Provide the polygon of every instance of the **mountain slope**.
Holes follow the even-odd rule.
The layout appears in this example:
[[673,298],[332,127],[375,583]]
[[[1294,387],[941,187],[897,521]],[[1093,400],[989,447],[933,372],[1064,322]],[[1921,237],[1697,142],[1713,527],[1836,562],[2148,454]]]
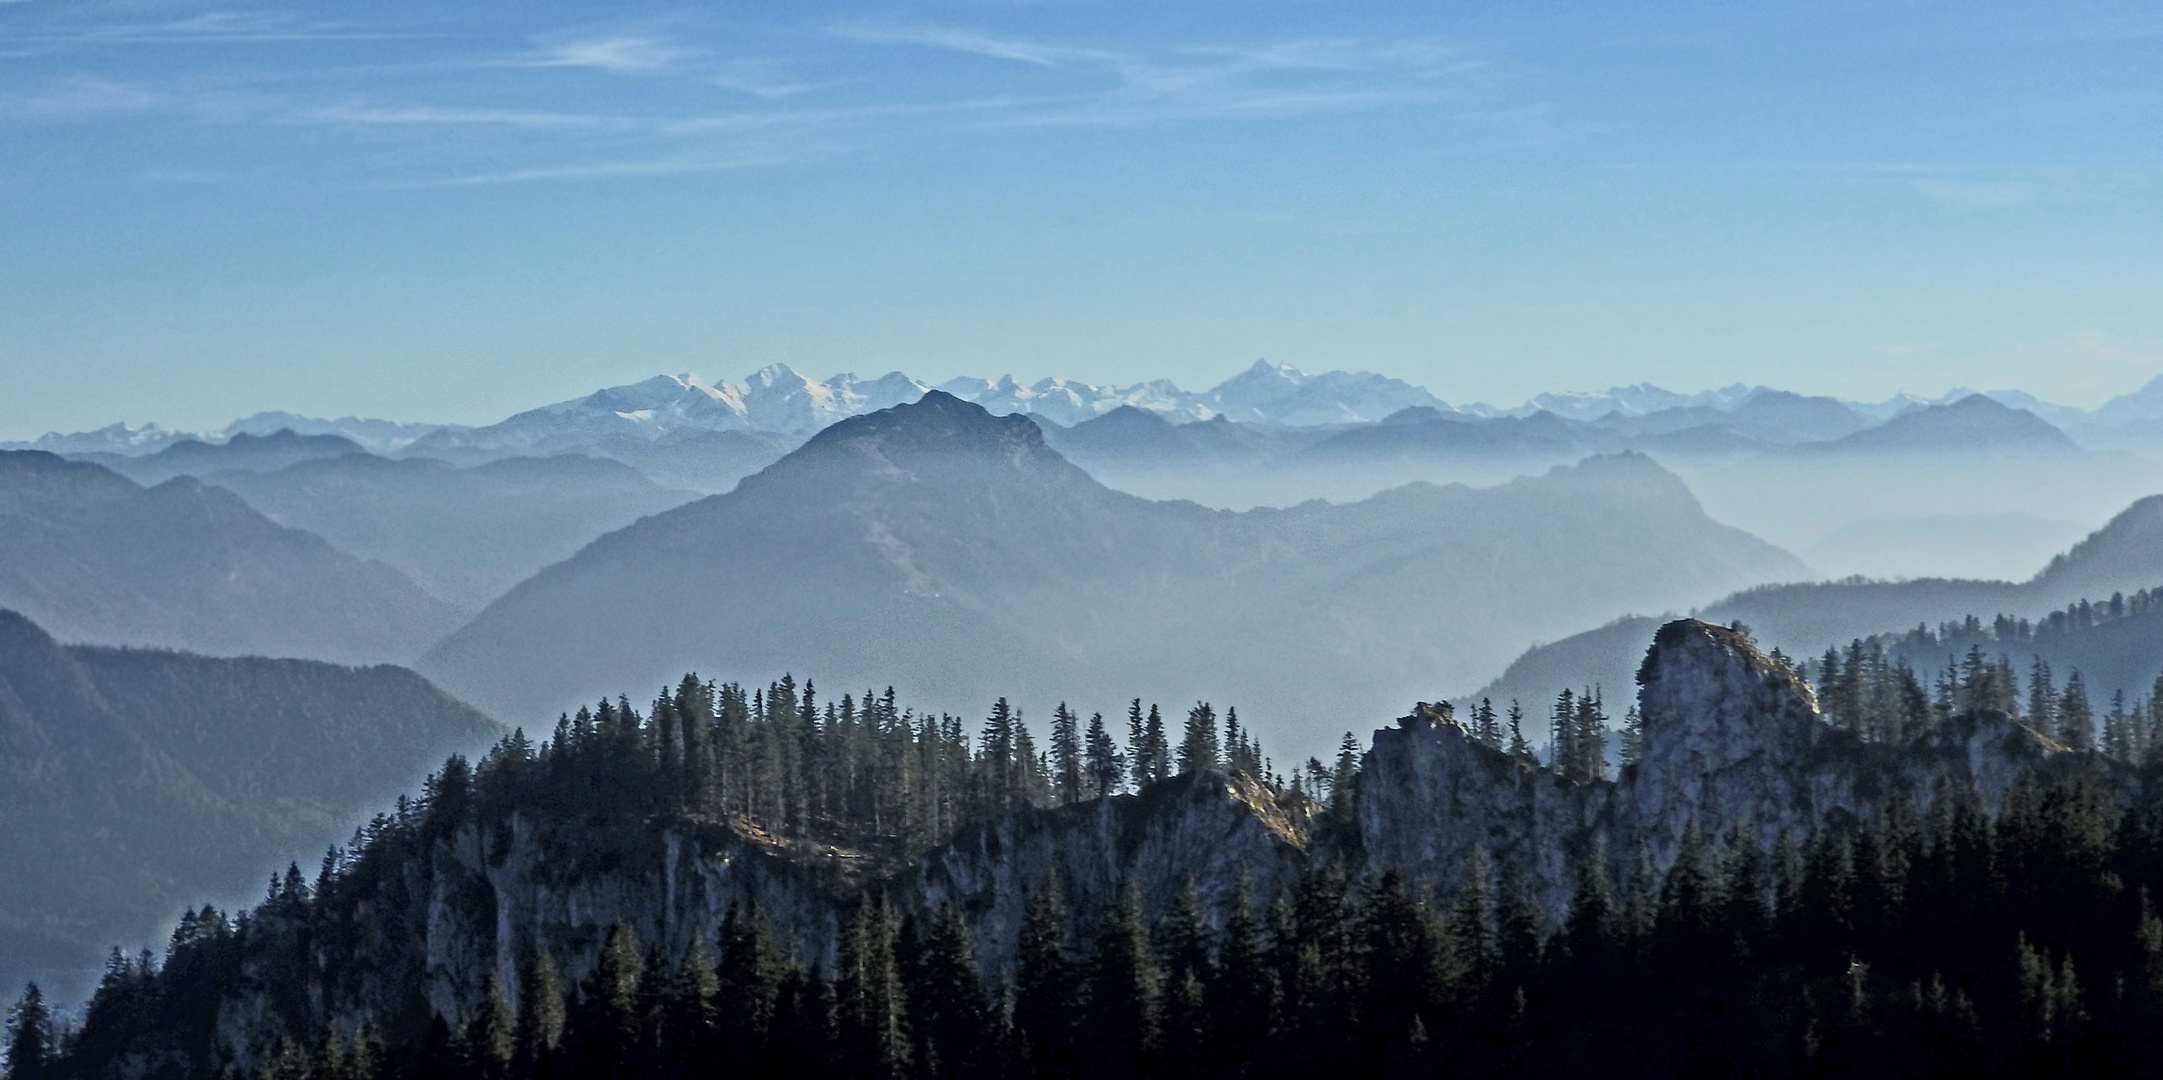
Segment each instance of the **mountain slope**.
[[1984,395],[1972,394],[1949,404],[1928,406],[1898,415],[1881,424],[1831,441],[1812,445],[1815,450],[1842,453],[1871,452],[1937,453],[2078,453],[2079,447],[2059,429],[2031,413],[2004,405]]
[[509,458],[465,469],[429,459],[389,459],[357,454],[301,463],[272,472],[213,474],[212,481],[237,493],[276,522],[320,534],[342,550],[395,566],[432,594],[471,614],[543,567],[568,557],[599,535],[694,498],[693,493],[663,488],[626,464],[576,455],[541,458]]
[[455,611],[388,567],[346,555],[311,533],[278,526],[230,492],[183,476],[148,489],[97,465],[66,461],[41,451],[0,452],[0,606],[15,607],[64,639],[183,648],[214,654],[262,653],[354,662],[405,659],[455,624]]
[[356,816],[408,786],[444,753],[486,743],[500,728],[403,668],[354,669],[307,661],[208,658],[173,652],[61,646],[29,619],[0,609],[0,819],[0,863],[11,870],[0,878],[0,978],[12,986],[37,977],[57,991],[80,990],[107,946],[148,942],[185,902],[250,895],[268,872],[342,838]]
[[[2032,620],[2087,599],[2101,603],[2114,594],[2163,587],[2163,495],[2139,500],[2024,582],[1936,579],[1889,582],[1856,580],[1767,586],[1745,590],[1697,610],[1698,617],[1719,622],[1741,621],[1762,641],[1799,657],[1813,656],[1826,647],[1881,634],[1897,635],[1975,616],[1987,629],[1996,615]],[[1649,619],[1633,619],[1578,634],[1526,651],[1495,680],[1467,696],[1535,701],[1573,685],[1627,686]],[[2063,647],[2067,663],[2109,668],[2114,688],[2141,689],[2152,676],[2149,653],[2119,640],[2137,638],[2155,617],[2129,620]],[[2005,650],[1985,642],[1986,651],[2023,657],[2039,652],[2056,665],[2060,646],[2038,647],[2022,641]],[[1957,641],[1956,652],[1981,639],[1970,635]]]
[[1381,703],[1427,692],[1588,616],[1608,619],[1656,597],[1705,596],[1739,584],[1802,572],[1784,552],[1706,519],[1680,483],[1643,457],[1616,457],[1487,490],[1416,484],[1361,503],[1233,513],[1142,499],[1107,489],[1046,446],[1038,425],[933,392],[919,402],[839,423],[729,494],[698,501],[614,533],[520,585],[428,654],[420,667],[455,692],[507,717],[548,716],[602,692],[672,679],[685,668],[757,675],[813,671],[833,691],[906,672],[910,696],[971,713],[1002,692],[1038,709],[1064,698],[1109,710],[1130,696],[1254,701],[1262,732],[1303,747]]

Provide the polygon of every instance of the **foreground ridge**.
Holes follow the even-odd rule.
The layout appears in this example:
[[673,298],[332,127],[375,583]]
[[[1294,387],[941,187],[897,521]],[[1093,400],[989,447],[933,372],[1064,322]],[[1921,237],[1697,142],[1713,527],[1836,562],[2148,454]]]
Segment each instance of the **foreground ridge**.
[[1960,716],[1903,744],[1865,743],[1822,722],[1808,683],[1737,630],[1683,619],[1659,630],[1640,673],[1641,755],[1615,780],[1574,776],[1492,749],[1441,706],[1421,706],[1332,775],[1315,764],[1293,792],[1207,747],[1190,724],[1184,774],[1046,809],[1025,797],[967,823],[904,863],[771,836],[746,814],[717,819],[683,804],[684,726],[622,708],[581,716],[536,752],[516,737],[470,772],[455,758],[421,801],[371,827],[355,856],[330,860],[313,888],[294,870],[261,908],[236,921],[206,910],[185,921],[163,966],[118,961],[58,1075],[699,1075],[1308,1075],[1350,1067],[1491,1073],[1812,1075],[1899,1067],[1920,1075],[2154,1064],[2163,1048],[2141,1035],[2163,1017],[2163,926],[2147,901],[2163,872],[2151,777],[2058,745],[1998,714]]

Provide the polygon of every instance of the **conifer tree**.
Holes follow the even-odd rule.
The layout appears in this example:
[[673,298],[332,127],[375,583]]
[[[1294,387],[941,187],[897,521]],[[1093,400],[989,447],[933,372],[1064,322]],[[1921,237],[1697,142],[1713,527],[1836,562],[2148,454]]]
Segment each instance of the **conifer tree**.
[[1054,710],[1051,734],[1052,738],[1050,752],[1055,801],[1062,806],[1082,800],[1084,762],[1078,718],[1062,701]]
[[1111,736],[1106,729],[1102,713],[1093,713],[1087,731],[1085,752],[1090,797],[1103,797],[1118,793],[1124,768],[1124,763]]
[[594,971],[583,986],[578,1009],[568,1037],[576,1071],[589,1076],[629,1076],[635,1071],[636,1053],[642,1040],[640,982],[645,966],[637,934],[629,924],[620,921],[612,925],[606,935]]
[[1148,782],[1153,783],[1163,780],[1172,775],[1168,737],[1158,707],[1153,703],[1149,709],[1144,729],[1143,754],[1146,762]]
[[2095,749],[2095,737],[2092,708],[2087,694],[2084,677],[2077,668],[2070,672],[2057,706],[2058,739],[2071,750],[2082,751]]
[[1264,927],[1255,909],[1251,877],[1242,869],[1226,919],[1216,968],[1217,980],[1207,991],[1212,1013],[1210,1027],[1216,1043],[1235,1061],[1269,1033],[1280,991],[1265,948]]
[[876,899],[866,893],[844,930],[837,956],[836,1011],[842,1045],[871,1077],[895,1077],[905,1072],[911,1052],[905,1017],[906,993],[896,952],[897,936],[896,922],[882,895]]
[[557,1053],[563,1041],[567,1024],[564,993],[557,967],[549,951],[538,945],[529,961],[522,983],[516,1042],[519,1069],[525,1075],[540,1075]]
[[1217,722],[1214,708],[1205,702],[1197,702],[1188,714],[1178,755],[1180,773],[1187,773],[1221,767],[1221,758]]
[[1509,737],[1508,754],[1524,764],[1535,764],[1535,759],[1533,749],[1523,735],[1522,724],[1525,715],[1519,702],[1513,699],[1507,713]]
[[1137,792],[1152,782],[1151,767],[1151,750],[1140,698],[1131,701],[1128,713],[1128,736],[1126,760],[1131,772],[1131,785]]
[[669,995],[665,1025],[666,1041],[659,1059],[666,1076],[686,1076],[694,1074],[700,1062],[715,1049],[719,985],[715,962],[705,932],[696,931],[675,972]]
[[1127,1076],[1145,1070],[1155,1047],[1161,983],[1142,918],[1139,894],[1130,883],[1101,913],[1086,977],[1087,1005],[1080,1039],[1086,1076]]
[[1198,1071],[1206,1066],[1205,1052],[1210,1037],[1204,987],[1216,980],[1197,883],[1190,873],[1164,913],[1157,930],[1156,954],[1164,992],[1160,1014],[1160,1058],[1174,1073]]
[[1483,697],[1472,713],[1472,733],[1476,741],[1492,749],[1501,750],[1503,746],[1503,732],[1497,712],[1490,699]]
[[10,1013],[7,1025],[8,1048],[6,1056],[8,1080],[45,1080],[53,1051],[53,1035],[51,1015],[38,984],[30,982]]
[[1452,967],[1463,988],[1462,998],[1469,1002],[1482,994],[1493,977],[1497,963],[1495,935],[1490,925],[1490,866],[1484,848],[1475,844],[1467,855],[1461,884],[1450,914],[1448,937],[1455,951]]
[[1073,1075],[1076,1063],[1074,999],[1079,977],[1069,954],[1066,940],[1068,917],[1057,875],[1049,873],[1030,896],[1017,946],[1015,999],[1013,1022],[1037,1077],[1065,1077]]
[[471,1075],[486,1080],[500,1080],[508,1076],[516,1053],[516,1021],[495,972],[491,971],[484,977],[481,1000],[468,1019],[462,1038],[464,1057]]
[[958,908],[949,903],[933,918],[928,932],[919,932],[923,952],[910,979],[908,1009],[919,1063],[937,1062],[949,1073],[966,1074],[972,1061],[972,1053],[981,1048],[990,1032],[985,999],[974,956],[973,940]]

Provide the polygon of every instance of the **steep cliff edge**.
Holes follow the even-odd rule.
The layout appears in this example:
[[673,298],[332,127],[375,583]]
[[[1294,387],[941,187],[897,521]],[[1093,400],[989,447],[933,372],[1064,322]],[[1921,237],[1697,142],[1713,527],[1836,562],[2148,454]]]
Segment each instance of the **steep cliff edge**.
[[1923,810],[1944,790],[1972,791],[1994,812],[2015,783],[2034,769],[2094,768],[2124,800],[2134,795],[2135,778],[2092,755],[2074,754],[2000,713],[1956,717],[1902,744],[1867,743],[1822,721],[1811,686],[1787,665],[1762,653],[1737,629],[1685,619],[1661,627],[1639,671],[1642,752],[1616,779],[1576,783],[1485,746],[1444,713],[1416,714],[1377,734],[1360,779],[1359,824],[1365,863],[1374,868],[1401,866],[1417,880],[1444,890],[1456,886],[1473,846],[1524,869],[1550,916],[1559,920],[1569,903],[1576,861],[1592,851],[1627,867],[1642,853],[1655,873],[1665,872],[1690,824],[1716,845],[1738,828],[1753,830],[1757,843],[1769,848],[1783,831],[1796,836],[1830,820],[1862,820],[1904,800]]

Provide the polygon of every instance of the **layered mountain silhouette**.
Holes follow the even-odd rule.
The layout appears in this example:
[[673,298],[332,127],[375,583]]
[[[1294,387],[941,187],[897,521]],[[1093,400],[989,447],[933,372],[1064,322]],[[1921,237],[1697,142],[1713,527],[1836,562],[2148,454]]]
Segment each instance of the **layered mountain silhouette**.
[[61,645],[28,618],[0,609],[0,820],[0,867],[0,983],[17,986],[34,977],[63,996],[84,991],[107,947],[150,944],[189,902],[246,899],[290,859],[312,859],[351,829],[354,820],[409,787],[447,752],[487,745],[502,729],[407,670],[392,667],[350,668],[309,661],[208,658],[175,652]]
[[215,473],[211,481],[234,491],[275,521],[321,535],[342,550],[396,567],[433,595],[473,614],[524,578],[573,554],[597,536],[696,497],[691,492],[664,488],[624,463],[579,455],[509,458],[464,469],[431,459],[393,459],[351,454],[295,464],[275,471]]
[[114,644],[163,646],[223,655],[258,653],[360,663],[407,659],[457,624],[458,613],[392,568],[344,554],[315,534],[279,526],[231,492],[182,476],[148,489],[103,467],[35,451],[0,452],[0,605],[21,611],[64,639]]
[[[1698,610],[1698,617],[1717,622],[1742,622],[1765,644],[1804,658],[1857,638],[1897,633],[1975,617],[1987,628],[1998,615],[2036,620],[2080,602],[2106,603],[2112,595],[2163,587],[2163,495],[2139,500],[2024,582],[1948,579],[1923,579],[1893,582],[1858,580],[1765,586],[1748,589]],[[1533,648],[1512,662],[1499,678],[1467,696],[1533,700],[1572,686],[1599,685],[1628,688],[1645,635],[1662,620],[1635,616]],[[2148,652],[2129,642],[2155,627],[2158,616],[2146,613],[2139,618],[2126,618],[2064,647],[2063,663],[2105,670],[2128,691],[2146,688],[2151,658],[2163,661],[2163,643]],[[2038,649],[1991,646],[1985,652],[2031,655]],[[2040,650],[2047,660],[2057,655],[2055,645]]]
[[1180,502],[1153,502],[1109,489],[1049,448],[1038,425],[934,392],[920,401],[837,423],[734,490],[637,522],[521,584],[423,658],[422,671],[502,718],[542,718],[627,685],[659,684],[687,669],[757,679],[792,671],[834,694],[909,672],[909,696],[975,711],[1004,693],[1041,708],[1063,698],[1109,711],[1133,696],[1240,701],[1261,726],[1305,743],[1373,711],[1503,662],[1523,643],[1663,597],[1712,596],[1742,584],[1803,573],[1786,553],[1706,518],[1681,482],[1641,456],[1609,457],[1487,490],[1416,484],[1359,503],[1231,513]]
[[336,434],[301,435],[287,427],[266,435],[237,433],[221,444],[192,439],[178,441],[155,453],[137,457],[108,453],[82,455],[79,459],[100,464],[145,485],[154,485],[179,476],[202,477],[225,471],[270,471],[303,461],[331,458],[363,452],[361,445],[350,439]]
[[1823,444],[1822,449],[1833,452],[1924,453],[2076,453],[2080,448],[2059,429],[2029,411],[2012,408],[1982,394],[1973,394],[1948,404],[1927,406],[1897,416],[1883,423]]

